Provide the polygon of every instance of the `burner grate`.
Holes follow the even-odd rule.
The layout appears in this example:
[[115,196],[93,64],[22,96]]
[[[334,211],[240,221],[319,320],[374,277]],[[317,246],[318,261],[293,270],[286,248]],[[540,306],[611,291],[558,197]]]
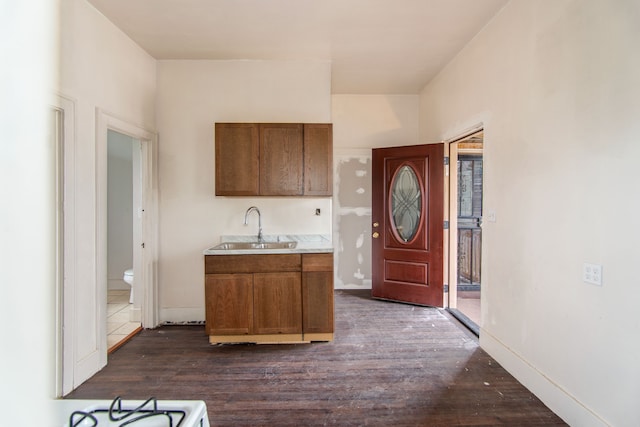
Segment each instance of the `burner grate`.
[[[168,427],[179,427],[182,423],[187,413],[182,410],[169,410],[159,409],[157,399],[150,398],[136,408],[126,408],[123,404],[121,397],[116,397],[111,403],[109,409],[103,408],[94,409],[90,411],[75,411],[70,415],[69,422],[69,427],[99,427],[97,414],[108,414],[109,421],[115,422],[118,427],[123,427],[131,425],[153,417],[166,418]],[[178,420],[174,426],[174,419]]]

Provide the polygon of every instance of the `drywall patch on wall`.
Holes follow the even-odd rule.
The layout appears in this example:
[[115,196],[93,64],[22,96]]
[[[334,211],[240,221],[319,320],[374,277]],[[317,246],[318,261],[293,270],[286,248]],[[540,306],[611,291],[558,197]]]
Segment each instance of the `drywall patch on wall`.
[[334,231],[334,240],[336,244],[335,271],[335,288],[340,289],[358,289],[371,288],[371,151],[366,149],[356,150],[338,150],[334,154],[336,175],[334,193],[334,207],[336,214],[336,221]]

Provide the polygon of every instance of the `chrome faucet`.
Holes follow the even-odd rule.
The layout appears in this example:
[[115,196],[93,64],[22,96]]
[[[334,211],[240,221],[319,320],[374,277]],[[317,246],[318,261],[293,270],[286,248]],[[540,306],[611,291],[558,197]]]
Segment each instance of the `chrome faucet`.
[[262,242],[263,240],[262,231],[261,218],[261,214],[259,210],[256,206],[251,206],[253,207],[248,208],[245,214],[244,221],[244,225],[248,225],[248,214],[253,211],[257,212],[258,216],[258,226],[259,226],[257,238],[258,238],[258,242]]

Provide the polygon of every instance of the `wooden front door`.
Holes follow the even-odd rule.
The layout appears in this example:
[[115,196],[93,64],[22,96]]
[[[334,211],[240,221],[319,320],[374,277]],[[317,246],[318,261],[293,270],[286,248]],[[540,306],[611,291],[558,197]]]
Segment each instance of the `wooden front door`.
[[424,145],[373,149],[372,157],[372,297],[429,306],[443,306],[443,202],[444,180],[444,144]]

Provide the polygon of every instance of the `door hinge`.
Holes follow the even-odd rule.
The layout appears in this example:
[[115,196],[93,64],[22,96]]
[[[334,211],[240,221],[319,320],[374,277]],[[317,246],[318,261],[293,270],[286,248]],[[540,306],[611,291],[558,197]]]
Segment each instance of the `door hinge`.
[[449,222],[450,221],[446,220],[444,221],[443,222],[443,227],[445,230],[449,229]]
[[444,157],[444,165],[447,166],[449,165],[449,157]]
[[448,293],[449,291],[449,286],[448,284],[444,284],[443,287],[443,291],[444,293]]

